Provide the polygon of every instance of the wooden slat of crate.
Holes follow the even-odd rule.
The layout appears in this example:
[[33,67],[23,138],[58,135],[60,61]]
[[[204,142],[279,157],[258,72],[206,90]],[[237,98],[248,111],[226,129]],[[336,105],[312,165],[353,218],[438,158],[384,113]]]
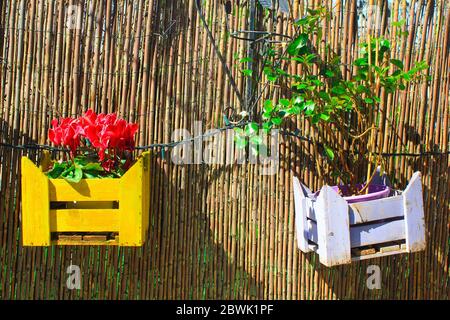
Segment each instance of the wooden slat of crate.
[[115,209],[61,209],[59,210],[50,210],[50,228],[51,232],[119,232],[119,210]]
[[397,221],[383,222],[370,224],[358,226],[358,225],[351,227],[350,230],[351,247],[359,247],[381,243],[395,241],[405,239],[405,220],[395,220]]
[[360,256],[371,255],[377,253],[377,250],[374,248],[361,249],[357,248],[352,248],[352,255],[355,256]]
[[91,201],[95,198],[95,201],[118,201],[120,188],[120,179],[86,179],[82,180],[78,183],[71,183],[63,179],[49,179],[49,201]]
[[404,216],[403,199],[401,195],[395,196],[371,201],[354,203],[349,204],[349,221],[351,225],[365,223],[373,221],[386,219]]
[[105,241],[109,240],[107,236],[105,235],[83,235],[82,238],[83,241]]
[[[23,246],[47,246],[51,244],[49,225],[49,204],[47,196],[49,192],[49,185],[47,177],[26,157],[22,157],[22,216]],[[39,196],[35,197],[38,192]]]
[[364,249],[356,248],[352,248],[352,260],[356,261],[357,260],[362,260],[379,257],[403,253],[407,251],[403,244],[389,244],[391,245],[379,246],[375,246],[378,248],[370,248]]
[[[404,220],[395,220],[397,221],[384,222],[350,227],[350,235],[351,247],[354,248],[381,243],[405,239]],[[308,240],[317,243],[318,241],[317,225],[315,221],[308,220]]]
[[58,245],[85,245],[89,246],[104,245],[115,245],[113,246],[119,245],[119,243],[118,239],[111,239],[113,240],[99,241],[86,241],[82,240],[80,241],[56,240],[52,241],[53,244]]
[[82,240],[82,235],[58,235],[57,237],[57,241],[65,241],[69,242],[80,241]]
[[392,251],[383,253],[379,252],[374,253],[376,254],[372,254],[357,256],[352,256],[352,261],[357,261],[375,258],[381,257],[398,254],[408,252],[405,250],[401,250],[397,251]]
[[395,251],[399,251],[401,249],[399,244],[397,244],[395,245],[388,246],[382,247],[381,247],[379,251],[382,253],[392,252]]

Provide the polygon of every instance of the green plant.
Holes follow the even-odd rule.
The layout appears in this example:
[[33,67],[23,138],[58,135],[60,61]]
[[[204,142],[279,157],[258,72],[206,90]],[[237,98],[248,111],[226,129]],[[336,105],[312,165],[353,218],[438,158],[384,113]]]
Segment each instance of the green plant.
[[[403,61],[391,58],[392,47],[388,39],[368,37],[359,47],[359,57],[355,59],[351,65],[346,65],[341,62],[341,57],[334,53],[327,44],[322,43],[323,21],[330,19],[330,14],[325,8],[309,9],[307,16],[292,23],[297,33],[282,51],[271,45],[262,57],[262,72],[275,90],[264,102],[259,119],[248,124],[246,128],[237,132],[237,145],[243,147],[246,143],[242,141],[249,137],[253,144],[258,144],[259,140],[253,138],[260,128],[267,132],[273,128],[281,126],[287,119],[301,115],[313,129],[312,139],[317,172],[320,176],[324,176],[324,170],[319,164],[319,157],[324,154],[330,167],[326,174],[330,178],[338,177],[344,184],[356,185],[361,167],[368,164],[367,180],[370,180],[374,173],[371,169],[375,169],[382,161],[376,149],[374,137],[379,133],[381,121],[386,120],[380,112],[381,94],[383,88],[387,94],[407,89],[408,84],[422,76],[422,71],[428,68],[426,62],[419,62],[409,70],[405,70]],[[243,69],[244,75],[249,76],[258,84],[262,81],[252,76],[256,73]],[[297,73],[290,72],[288,66],[296,65]],[[274,99],[277,90],[283,98]],[[348,147],[344,149],[343,142],[347,143]]]

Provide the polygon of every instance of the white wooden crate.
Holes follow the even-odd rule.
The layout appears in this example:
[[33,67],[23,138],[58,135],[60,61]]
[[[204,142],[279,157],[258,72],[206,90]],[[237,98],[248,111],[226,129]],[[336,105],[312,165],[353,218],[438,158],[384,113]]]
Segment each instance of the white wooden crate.
[[359,260],[409,252],[425,250],[425,228],[421,176],[421,172],[415,172],[404,192],[397,191],[391,196],[386,198],[350,204],[341,196],[329,186],[323,186],[318,197],[295,177],[293,182],[295,205],[295,220],[298,244],[299,249],[304,252],[314,251],[318,253],[320,262],[327,266],[331,266],[350,263],[354,260]]

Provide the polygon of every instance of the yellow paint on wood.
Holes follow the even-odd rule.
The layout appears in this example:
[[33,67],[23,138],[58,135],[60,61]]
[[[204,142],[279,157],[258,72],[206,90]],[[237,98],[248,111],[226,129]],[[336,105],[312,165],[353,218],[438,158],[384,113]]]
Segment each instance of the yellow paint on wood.
[[23,246],[46,246],[50,245],[50,227],[49,206],[49,202],[48,198],[49,190],[48,178],[35,166],[33,162],[26,157],[22,157],[21,162],[22,183],[21,187],[22,197],[22,213],[21,217],[22,221]]
[[143,164],[144,160],[142,156],[120,179],[120,198],[119,202],[120,218],[120,223],[119,244],[122,246],[138,246],[142,245],[143,239],[142,235],[143,221],[142,215],[143,213],[143,202],[142,198],[143,194]]
[[[150,178],[149,173],[150,162],[149,152],[144,152],[121,179],[84,179],[78,184],[70,183],[62,179],[49,179],[26,157],[22,157],[22,210],[23,242],[24,246],[47,246],[51,244],[84,245],[88,244],[97,245],[141,246],[145,240],[147,234],[149,222]],[[75,241],[61,240],[50,241],[50,232],[118,232],[118,239],[105,241]],[[64,209],[50,209],[50,202],[69,202]],[[113,209],[113,201],[119,203],[119,209]]]
[[73,183],[69,182],[64,179],[49,179],[50,201],[93,201],[91,200],[100,201],[117,201],[119,198],[119,179],[107,178],[109,179],[83,179],[78,183]]
[[61,209],[57,210],[50,210],[50,228],[51,232],[119,232],[119,227],[118,218],[119,214],[119,210],[113,209]]

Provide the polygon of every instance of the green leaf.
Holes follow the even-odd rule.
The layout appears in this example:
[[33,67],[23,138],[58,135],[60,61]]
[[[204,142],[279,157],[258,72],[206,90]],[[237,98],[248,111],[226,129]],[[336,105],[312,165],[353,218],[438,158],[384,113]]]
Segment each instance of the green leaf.
[[272,119],[272,122],[273,124],[278,126],[281,125],[282,121],[282,118],[280,117],[276,117]]
[[346,91],[344,87],[339,85],[338,86],[334,86],[331,90],[332,93],[336,95],[341,95],[345,93],[346,93]]
[[325,113],[321,113],[320,115],[320,119],[324,120],[324,121],[328,122],[330,118],[330,115]]
[[400,27],[404,25],[406,21],[405,19],[401,19],[403,20],[396,21],[391,24],[396,27]]
[[72,170],[68,172],[68,174],[64,176],[64,179],[70,182],[77,183],[81,180],[83,176],[83,172],[81,168],[79,167],[75,167],[73,171]]
[[272,121],[269,121],[262,124],[262,129],[263,129],[265,133],[269,133],[269,132],[272,128],[273,124]]
[[289,76],[289,74],[287,72],[280,68],[277,68],[275,69],[278,74],[284,76]]
[[83,168],[88,162],[89,161],[85,158],[87,157],[81,156],[77,156],[79,157],[75,157],[74,160],[75,165]]
[[368,98],[368,97],[363,100],[368,104],[373,104],[374,102],[375,101],[371,98]]
[[278,79],[278,75],[275,73],[274,72],[270,66],[265,66],[263,70],[263,72],[267,77],[269,81],[274,82]]
[[299,105],[303,103],[304,102],[304,98],[302,96],[298,95],[299,96],[295,96],[295,98],[293,100],[293,104],[295,105]]
[[250,149],[251,149],[252,154],[256,156],[260,153],[259,152],[257,145],[251,145]]
[[93,162],[86,164],[83,169],[83,170],[88,171],[104,171],[103,167],[99,164],[101,163],[91,163]]
[[253,70],[248,69],[244,69],[240,71],[245,75],[246,76],[247,76],[251,77],[253,73]]
[[313,111],[315,107],[315,105],[314,101],[310,100],[306,101],[304,106],[306,110],[310,110]]
[[249,57],[246,57],[239,59],[239,62],[242,63],[252,62],[253,60],[253,59]]
[[355,65],[359,67],[368,65],[368,60],[365,58],[358,58],[360,59],[356,59],[354,62],[354,66]]
[[381,48],[382,51],[385,47],[385,49],[389,49],[391,46],[390,41],[386,39],[382,39],[380,42]]
[[358,85],[356,89],[356,91],[359,95],[360,94],[364,92],[366,92],[369,90],[363,85]]
[[102,177],[97,174],[93,173],[92,173],[88,171],[83,171],[83,174],[84,178],[91,179],[97,178],[101,178]]
[[307,25],[309,21],[310,20],[306,17],[304,18],[299,19],[293,23],[297,26],[300,26]]
[[318,114],[314,114],[312,118],[312,122],[313,124],[317,124],[320,120],[320,115]]
[[280,104],[286,107],[288,107],[290,105],[290,101],[287,99],[280,99]]
[[245,137],[238,135],[234,137],[236,138],[235,139],[236,145],[238,149],[242,149],[245,148],[248,143],[248,141]]
[[251,122],[245,126],[245,133],[248,137],[249,136],[253,135],[258,132],[259,127],[257,123],[253,122]]
[[333,150],[329,147],[325,145],[324,147],[326,156],[331,160],[334,160],[335,155],[334,154]]
[[263,140],[261,136],[257,135],[250,137],[250,143],[254,145],[258,145],[262,144]]
[[413,70],[411,70],[407,72],[402,74],[401,76],[404,80],[409,81],[411,80],[411,76],[415,73],[411,71]]
[[262,114],[262,118],[265,119],[270,119],[272,117],[272,113],[270,112],[265,112]]
[[67,169],[67,163],[63,162],[64,163],[55,162],[52,169],[51,170],[47,172],[47,176],[48,176],[52,179],[56,179],[60,177],[63,172]]
[[264,111],[268,113],[270,113],[274,109],[272,100],[266,100],[264,103]]
[[330,70],[326,70],[325,73],[324,73],[326,77],[331,78],[335,76],[334,72]]
[[398,67],[399,69],[403,69],[404,67],[404,65],[402,61],[397,59],[391,59],[390,62],[394,65]]
[[308,62],[312,62],[316,57],[317,59],[317,55],[313,53],[306,55],[306,61]]
[[326,101],[330,101],[330,97],[328,93],[325,91],[320,91],[318,95],[319,95],[320,98]]
[[308,35],[304,33],[302,33],[295,39],[290,43],[287,49],[287,53],[292,56],[298,55],[297,54],[299,50],[300,49],[306,46],[308,41]]

